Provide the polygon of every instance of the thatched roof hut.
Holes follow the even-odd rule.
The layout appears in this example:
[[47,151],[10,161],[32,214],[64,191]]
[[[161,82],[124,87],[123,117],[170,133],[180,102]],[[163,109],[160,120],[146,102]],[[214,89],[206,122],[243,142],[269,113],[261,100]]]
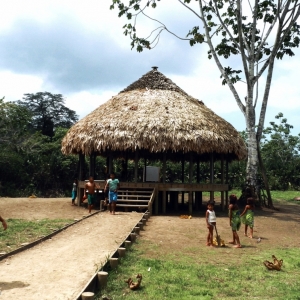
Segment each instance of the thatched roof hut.
[[224,153],[227,159],[244,159],[246,155],[246,147],[241,137],[234,127],[205,106],[203,102],[190,96],[154,67],[152,70],[82,119],[69,130],[62,142],[62,153],[67,154],[84,154],[88,155],[95,153],[106,156],[110,151],[122,155],[125,151],[130,157],[137,150],[141,150],[155,157],[161,153],[168,153],[168,157],[176,158],[178,154],[191,152],[200,155],[201,160],[207,160],[210,153],[214,153],[216,158]]

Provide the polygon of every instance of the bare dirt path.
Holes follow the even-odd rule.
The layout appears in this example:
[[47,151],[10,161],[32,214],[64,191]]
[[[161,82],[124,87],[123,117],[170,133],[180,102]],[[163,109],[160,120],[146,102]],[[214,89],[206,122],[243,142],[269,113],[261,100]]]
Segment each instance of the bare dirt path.
[[33,220],[46,218],[51,219],[65,219],[82,218],[82,216],[88,215],[88,211],[82,207],[71,206],[71,198],[0,198],[0,214],[6,219],[10,218],[15,219],[24,219]]
[[[141,218],[142,213],[127,213],[119,212],[114,216],[106,212],[101,212],[70,227],[48,240],[32,248],[8,258],[0,262],[0,300],[23,299],[21,300],[74,299],[99,267],[116,249],[127,236],[135,225]],[[88,214],[84,208],[72,207],[67,199],[14,199],[0,198],[0,213],[6,218],[38,219],[45,218],[79,218]]]

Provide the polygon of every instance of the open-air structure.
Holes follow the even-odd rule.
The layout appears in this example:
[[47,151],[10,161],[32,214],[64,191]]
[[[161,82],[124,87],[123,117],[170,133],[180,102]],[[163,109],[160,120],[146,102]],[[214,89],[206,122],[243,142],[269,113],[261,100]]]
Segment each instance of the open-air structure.
[[[244,141],[232,125],[217,115],[202,102],[190,96],[154,67],[153,69],[96,109],[71,127],[62,141],[62,152],[67,155],[72,154],[79,155],[79,187],[83,188],[84,184],[83,171],[85,156],[90,156],[90,175],[95,175],[95,159],[98,155],[107,157],[108,171],[112,173],[113,159],[122,158],[126,161],[125,168],[128,160],[133,160],[135,167],[134,178],[132,182],[121,182],[120,200],[130,199],[123,206],[133,206],[145,195],[142,191],[150,191],[148,206],[155,213],[167,213],[167,203],[173,202],[175,211],[178,207],[179,194],[188,193],[189,214],[193,208],[197,209],[202,202],[202,191],[210,192],[210,198],[214,199],[214,192],[221,191],[221,204],[223,209],[228,201],[228,163],[233,160],[242,160],[246,158],[247,151]],[[161,160],[162,168],[159,179],[155,182],[138,182],[138,163],[140,159],[149,160]],[[182,170],[185,162],[189,162],[189,182],[174,183],[166,181],[166,160],[182,162]],[[210,175],[209,182],[200,183],[199,168],[199,162],[208,162],[210,166]],[[217,160],[221,162],[221,179],[219,183],[214,183],[214,164]],[[192,169],[197,166],[197,173]],[[121,200],[119,206],[123,205]]]

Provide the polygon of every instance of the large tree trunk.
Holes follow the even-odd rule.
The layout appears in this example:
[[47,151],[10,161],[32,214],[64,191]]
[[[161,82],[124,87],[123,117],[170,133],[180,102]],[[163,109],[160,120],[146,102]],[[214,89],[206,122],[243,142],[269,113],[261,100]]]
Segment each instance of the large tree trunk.
[[258,161],[257,146],[256,129],[255,124],[256,120],[255,115],[255,109],[253,105],[253,88],[248,88],[248,95],[246,99],[246,110],[245,117],[247,129],[248,139],[247,137],[248,147],[248,156],[246,174],[247,178],[246,179],[248,185],[255,187],[257,186],[257,177]]

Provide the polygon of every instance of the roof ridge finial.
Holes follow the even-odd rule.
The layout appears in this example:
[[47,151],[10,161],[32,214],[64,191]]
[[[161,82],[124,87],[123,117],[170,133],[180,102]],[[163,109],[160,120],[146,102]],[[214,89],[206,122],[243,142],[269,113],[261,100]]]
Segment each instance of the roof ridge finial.
[[158,67],[157,66],[153,66],[152,69],[155,71],[157,71]]

